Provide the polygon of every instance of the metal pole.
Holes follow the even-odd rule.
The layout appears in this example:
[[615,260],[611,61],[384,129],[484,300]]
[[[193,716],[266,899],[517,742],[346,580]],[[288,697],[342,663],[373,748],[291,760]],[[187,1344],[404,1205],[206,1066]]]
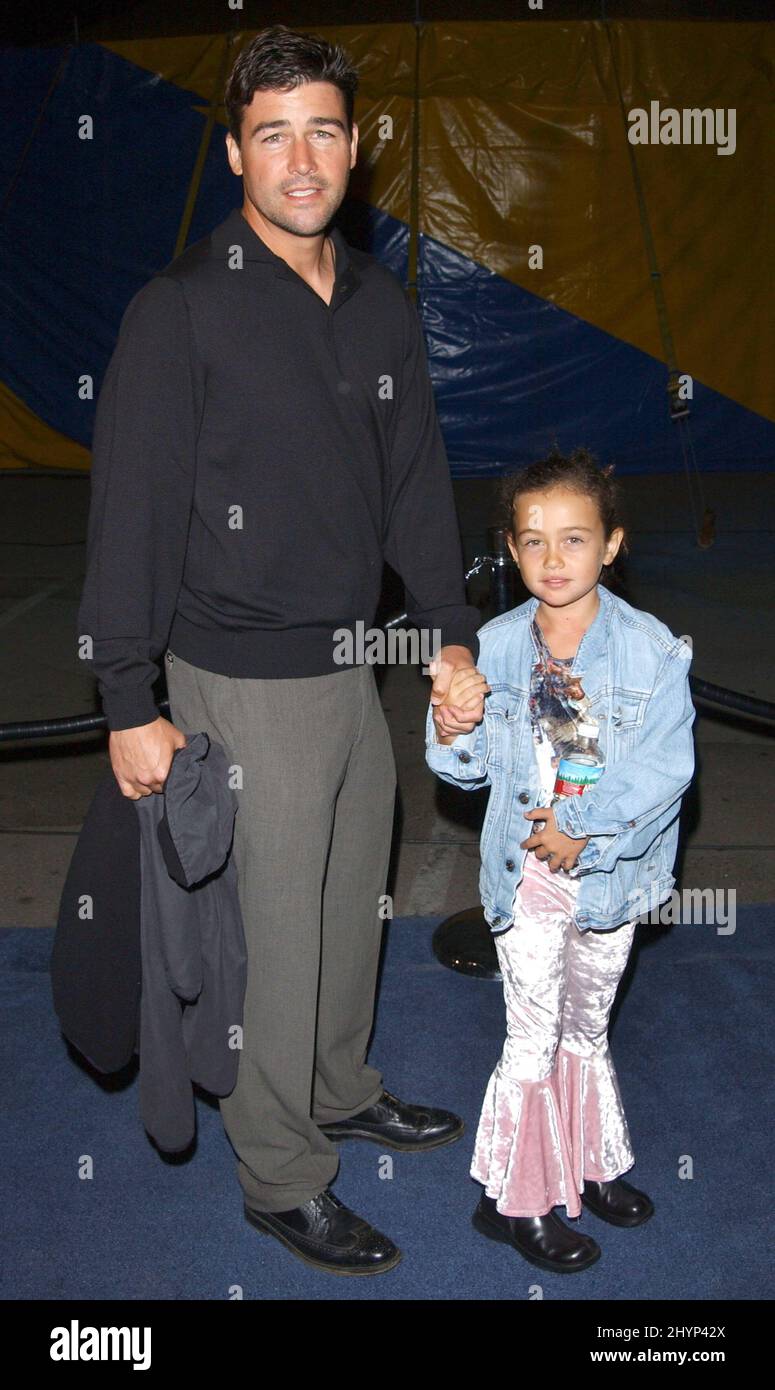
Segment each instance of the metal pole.
[[[479,978],[501,980],[494,942],[481,905],[463,910],[441,923],[432,936],[432,946],[437,959],[448,968]],[[494,616],[499,616],[516,606],[516,581],[518,572],[508,548],[505,529],[498,527],[488,529],[488,542],[492,572],[491,591],[491,606]]]

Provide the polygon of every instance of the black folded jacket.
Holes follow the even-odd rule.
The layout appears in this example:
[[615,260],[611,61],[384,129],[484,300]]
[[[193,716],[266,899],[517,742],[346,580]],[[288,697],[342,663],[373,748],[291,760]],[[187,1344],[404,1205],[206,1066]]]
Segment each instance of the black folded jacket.
[[163,792],[132,801],[121,794],[112,769],[100,780],[77,842],[62,895],[51,963],[53,1001],[64,1035],[101,1072],[117,1071],[138,1051],[140,1059],[140,1107],[144,1126],[163,1150],[178,1151],[188,1146],[196,1132],[192,1082],[219,1096],[228,1095],[236,1084],[248,963],[231,848],[238,800],[229,783],[229,761],[223,748],[201,731],[175,752]]
[[99,1072],[112,1073],[130,1062],[136,1047],[141,985],[140,913],[141,907],[140,827],[134,803],[122,795],[111,767],[106,770],[98,784],[78,837],[61,896],[50,967],[54,1006],[63,1033]]

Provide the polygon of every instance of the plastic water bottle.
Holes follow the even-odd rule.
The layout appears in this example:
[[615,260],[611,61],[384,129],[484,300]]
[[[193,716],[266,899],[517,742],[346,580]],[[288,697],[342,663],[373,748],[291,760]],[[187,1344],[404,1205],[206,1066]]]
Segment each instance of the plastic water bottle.
[[578,724],[577,735],[571,748],[561,757],[557,770],[554,788],[550,805],[554,805],[562,798],[573,795],[581,795],[589,787],[594,785],[599,779],[604,769],[605,759],[597,741],[600,726],[590,721],[583,721]]

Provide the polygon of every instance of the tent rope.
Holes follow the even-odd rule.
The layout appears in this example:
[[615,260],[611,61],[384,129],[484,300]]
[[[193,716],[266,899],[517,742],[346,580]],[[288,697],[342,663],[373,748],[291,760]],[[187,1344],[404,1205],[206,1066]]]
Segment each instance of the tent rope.
[[706,505],[701,476],[692,442],[688,405],[678,397],[680,373],[678,369],[673,338],[664,292],[664,286],[653,237],[643,186],[633,145],[629,140],[627,114],[611,28],[603,6],[601,10],[602,21],[608,42],[639,215],[664,357],[668,370],[668,390],[670,415],[679,432],[679,438],[686,475],[693,526],[697,545],[703,549],[711,545],[715,537],[714,514]]

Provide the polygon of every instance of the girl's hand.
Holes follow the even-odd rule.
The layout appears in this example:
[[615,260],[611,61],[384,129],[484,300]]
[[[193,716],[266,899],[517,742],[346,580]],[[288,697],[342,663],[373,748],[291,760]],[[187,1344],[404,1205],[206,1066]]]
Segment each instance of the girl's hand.
[[448,704],[457,706],[464,710],[471,710],[479,707],[479,703],[483,700],[483,696],[491,690],[485,676],[476,667],[457,669],[453,674],[446,698]]
[[547,861],[551,872],[556,872],[562,869],[567,871],[574,867],[581,852],[589,841],[589,837],[577,838],[570,837],[557,829],[554,813],[551,807],[536,807],[522,814],[527,818],[546,822],[544,828],[533,832],[520,846],[534,851],[540,860]]

